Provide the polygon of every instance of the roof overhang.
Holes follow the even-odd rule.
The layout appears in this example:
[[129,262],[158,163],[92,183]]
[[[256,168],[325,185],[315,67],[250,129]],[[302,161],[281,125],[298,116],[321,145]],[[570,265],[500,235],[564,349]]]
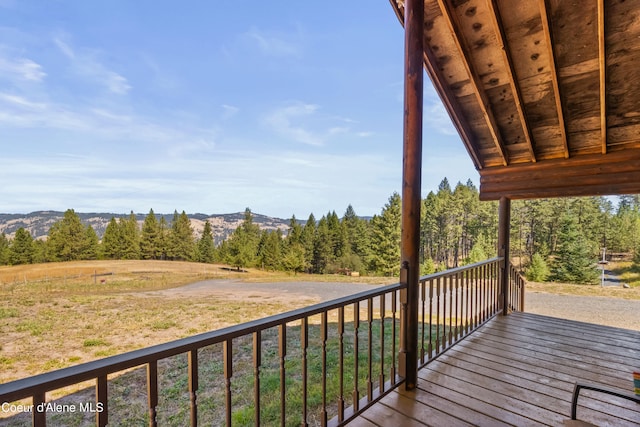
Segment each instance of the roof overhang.
[[[640,193],[640,1],[565,0],[424,0],[424,66],[480,175],[480,196],[483,200],[595,195]],[[390,0],[399,20],[403,22],[404,0]]]

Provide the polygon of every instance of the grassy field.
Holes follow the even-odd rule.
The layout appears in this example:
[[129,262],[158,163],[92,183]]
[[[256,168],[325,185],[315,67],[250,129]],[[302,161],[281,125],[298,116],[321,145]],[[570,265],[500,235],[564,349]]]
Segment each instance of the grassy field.
[[[0,267],[0,383],[148,346],[306,306],[318,302],[313,299],[287,296],[240,300],[227,295],[200,295],[193,299],[179,293],[156,292],[207,279],[230,279],[246,281],[337,281],[378,284],[386,280],[380,278],[276,273],[253,270],[242,272],[229,271],[225,266],[180,262],[146,261],[91,261],[7,267]],[[147,424],[144,370],[135,370],[110,379],[110,418],[122,421],[128,425]],[[184,405],[186,385],[185,356],[166,359],[160,366],[164,408],[173,408],[158,415],[166,425],[184,425],[184,417],[188,415],[188,399]],[[222,367],[220,348],[203,349],[201,377],[219,379],[203,388],[201,406],[205,424],[210,424],[213,417],[219,417]],[[265,358],[264,407],[265,419],[274,419],[279,413],[276,396],[272,396],[278,385],[278,364]],[[95,423],[88,414],[66,414],[55,420],[65,425],[91,425]],[[93,400],[93,390],[79,388],[53,393],[54,399],[71,391],[74,399]],[[238,391],[250,386],[252,379],[249,370],[233,379],[239,400],[244,393]],[[252,408],[240,403],[242,409],[233,416],[243,425],[243,419],[251,418]],[[287,370],[294,371],[299,368],[299,359],[293,351],[288,357]],[[272,332],[264,337],[264,347],[277,345],[277,338]],[[299,400],[300,392],[292,382],[290,390],[292,404]],[[22,417],[4,421],[9,425],[21,425]],[[316,384],[319,373],[317,367],[309,374]],[[292,337],[300,336],[292,324]],[[312,327],[311,333],[317,335],[317,325]],[[310,358],[318,358],[316,347]],[[317,402],[317,389],[311,398]],[[276,349],[265,354],[278,354]]]
[[218,265],[161,261],[88,261],[5,267],[0,267],[0,383],[203,332],[298,308],[317,301],[298,297],[294,300],[271,298],[267,301],[256,299],[243,301],[223,296],[205,296],[196,298],[156,296],[153,292],[208,279],[240,279],[245,281],[330,280],[380,283],[380,278],[306,275],[291,275],[252,270],[245,273],[229,271]]

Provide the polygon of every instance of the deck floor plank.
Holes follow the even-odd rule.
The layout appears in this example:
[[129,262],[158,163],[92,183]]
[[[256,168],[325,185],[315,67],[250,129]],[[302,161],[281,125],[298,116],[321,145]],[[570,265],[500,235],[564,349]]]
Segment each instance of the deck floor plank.
[[[640,332],[525,313],[514,313],[505,317],[496,317],[419,371],[418,389],[410,392],[399,390],[392,392],[354,421],[353,425],[366,427],[446,425],[451,426],[477,425],[482,426],[556,426],[569,417],[573,387],[576,381],[598,384],[632,393],[632,371],[640,366]],[[603,426],[640,426],[640,406],[606,395],[585,391],[579,402],[578,418]]]

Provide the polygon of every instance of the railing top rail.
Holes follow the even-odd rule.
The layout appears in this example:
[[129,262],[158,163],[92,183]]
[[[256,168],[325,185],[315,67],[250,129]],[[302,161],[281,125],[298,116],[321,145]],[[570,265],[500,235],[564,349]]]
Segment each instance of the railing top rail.
[[96,378],[145,364],[153,360],[158,360],[184,353],[214,344],[260,331],[349,305],[353,303],[380,296],[402,289],[403,285],[398,283],[380,287],[306,307],[275,315],[165,343],[152,346],[66,368],[21,379],[0,385],[0,401],[10,402],[33,396],[37,392],[53,390]]
[[464,271],[469,270],[485,265],[497,262],[504,260],[504,257],[496,257],[489,259],[475,263],[443,271],[430,274],[429,275],[421,276],[419,280],[422,282],[440,277],[445,277],[457,274]]

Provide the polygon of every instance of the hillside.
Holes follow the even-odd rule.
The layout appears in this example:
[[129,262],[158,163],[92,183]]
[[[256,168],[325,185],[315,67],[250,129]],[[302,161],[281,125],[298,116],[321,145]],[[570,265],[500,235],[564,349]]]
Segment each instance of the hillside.
[[[5,233],[10,239],[21,226],[29,231],[33,238],[42,239],[46,237],[51,226],[62,218],[65,212],[53,211],[38,211],[27,214],[0,214],[0,234]],[[243,220],[244,212],[225,214],[188,214],[195,234],[199,237],[207,220],[211,224],[216,244],[227,238]],[[119,218],[126,217],[130,214],[98,213],[82,213],[76,212],[84,225],[91,225],[101,239],[108,224],[112,217]],[[284,233],[288,228],[289,220],[269,217],[264,215],[253,213],[253,222],[262,229],[269,230],[281,229]],[[169,225],[174,214],[155,214],[159,218],[163,216]],[[147,214],[136,214],[138,222],[141,226]]]

